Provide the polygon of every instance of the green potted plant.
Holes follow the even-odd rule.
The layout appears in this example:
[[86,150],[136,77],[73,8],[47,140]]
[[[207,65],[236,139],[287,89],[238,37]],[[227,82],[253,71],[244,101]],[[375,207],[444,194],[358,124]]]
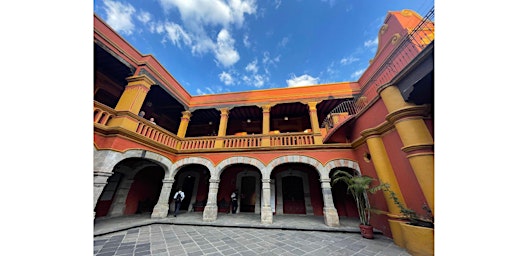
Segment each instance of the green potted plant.
[[379,189],[380,185],[371,189],[370,185],[375,179],[371,177],[362,175],[364,176],[353,175],[346,171],[340,170],[336,170],[333,174],[332,184],[335,184],[339,182],[343,182],[347,184],[347,193],[350,193],[353,197],[355,199],[359,217],[360,221],[360,225],[359,225],[362,236],[369,239],[373,239],[373,227],[370,223],[370,201],[369,203],[367,192],[377,190]]
[[370,189],[370,193],[374,193],[378,190],[382,190],[389,193],[387,194],[399,208],[402,215],[400,218],[402,220],[394,223],[400,224],[398,229],[394,229],[393,236],[394,241],[400,246],[406,248],[408,252],[415,256],[427,256],[434,255],[434,218],[430,209],[425,202],[423,205],[424,215],[420,215],[415,211],[406,207],[399,199],[395,192],[390,189],[390,184],[384,183],[374,189]]

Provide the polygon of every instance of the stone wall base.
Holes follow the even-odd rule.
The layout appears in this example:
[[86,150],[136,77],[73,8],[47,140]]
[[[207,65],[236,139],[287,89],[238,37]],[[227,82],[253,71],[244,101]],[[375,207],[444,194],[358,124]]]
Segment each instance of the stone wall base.
[[324,208],[323,213],[324,217],[324,221],[327,226],[332,227],[336,227],[340,225],[339,218],[337,211],[335,208]]
[[272,224],[273,222],[273,215],[271,207],[262,207],[261,210],[261,223],[264,224]]

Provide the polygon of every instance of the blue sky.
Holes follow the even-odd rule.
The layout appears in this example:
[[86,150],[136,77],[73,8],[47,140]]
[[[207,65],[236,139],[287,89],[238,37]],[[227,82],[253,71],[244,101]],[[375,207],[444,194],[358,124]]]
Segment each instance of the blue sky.
[[114,0],[95,0],[94,5],[94,12],[127,40],[142,54],[152,54],[180,83],[192,95],[220,93],[349,81],[357,81],[376,53],[378,32],[388,11],[411,9],[424,16],[434,4],[434,0],[391,0],[387,1],[365,0],[350,1],[344,0],[151,0],[142,1]]

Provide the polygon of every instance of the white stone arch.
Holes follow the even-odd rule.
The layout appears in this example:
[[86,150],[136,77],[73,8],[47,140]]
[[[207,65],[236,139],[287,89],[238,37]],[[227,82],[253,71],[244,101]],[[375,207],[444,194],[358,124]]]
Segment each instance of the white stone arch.
[[353,169],[359,175],[361,175],[361,171],[359,165],[356,161],[345,159],[338,159],[327,162],[325,166],[325,170],[324,175],[326,175],[320,178],[323,179],[330,179],[329,174],[333,169],[343,167],[347,167]]
[[236,157],[231,157],[226,159],[222,161],[216,166],[215,171],[215,175],[210,176],[215,179],[220,180],[220,175],[225,168],[230,165],[237,164],[245,164],[253,166],[257,168],[260,172],[263,179],[265,176],[264,174],[266,169],[264,164],[259,160],[251,157],[238,156]]
[[324,167],[321,162],[313,158],[308,156],[298,155],[291,155],[287,156],[282,156],[275,159],[270,162],[266,167],[268,171],[268,176],[262,178],[266,179],[264,178],[270,179],[270,175],[273,169],[279,165],[289,163],[302,163],[310,165],[316,169],[320,177],[322,177],[322,172],[323,174]]
[[[309,182],[308,181],[308,177],[306,173],[282,173],[277,175],[276,175],[274,183],[276,184],[275,191],[271,193],[271,207],[275,210],[277,214],[283,214],[283,205],[282,182],[282,178],[289,176],[294,176],[299,177],[303,180],[304,197],[306,210],[306,214],[310,215],[315,214],[311,203]],[[320,178],[325,171],[324,167],[321,162],[313,158],[308,156],[298,155],[290,155],[288,156],[282,156],[277,158],[273,160],[268,164],[266,168],[268,171],[268,179],[270,179],[270,175],[273,170],[278,166],[282,164],[297,163],[307,164],[316,169],[316,170]],[[277,208],[275,205],[275,201],[277,201]]]
[[[108,177],[114,172],[114,167],[123,160],[130,158],[137,158],[149,160],[161,167],[164,171],[164,181],[169,176],[170,170],[169,168],[172,163],[168,158],[157,153],[140,149],[129,150],[124,152],[119,152],[111,150],[97,150],[94,146],[94,171],[94,206],[95,206],[100,197],[107,182]],[[131,174],[135,176],[135,173]]]
[[213,162],[212,162],[208,159],[200,157],[189,157],[180,160],[175,163],[171,166],[171,170],[170,174],[168,178],[170,180],[174,180],[174,178],[179,170],[186,165],[195,164],[201,165],[206,167],[210,173],[210,177],[214,177],[215,172],[215,168]]

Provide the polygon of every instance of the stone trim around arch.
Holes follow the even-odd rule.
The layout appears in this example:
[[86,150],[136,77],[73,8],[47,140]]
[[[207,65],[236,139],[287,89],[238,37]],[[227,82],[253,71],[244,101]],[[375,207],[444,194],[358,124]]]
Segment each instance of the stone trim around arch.
[[[219,179],[220,181],[220,175],[225,168],[230,165],[237,164],[245,164],[253,166],[257,168],[260,172],[262,176],[262,180],[265,177],[266,169],[264,164],[259,160],[255,158],[249,157],[239,156],[235,156],[237,157],[232,157],[225,159],[218,164],[215,168],[215,170],[214,174],[212,174],[211,178]],[[267,175],[270,177],[270,174]]]
[[323,178],[331,180],[330,179],[329,174],[333,169],[341,167],[347,167],[353,169],[360,175],[362,174],[359,166],[358,162],[350,160],[344,159],[338,159],[327,162],[325,166],[326,173],[327,177],[320,177]]
[[316,169],[320,177],[321,178],[326,175],[322,175],[324,172],[324,167],[321,162],[313,158],[308,156],[298,155],[290,155],[288,156],[282,156],[275,159],[270,162],[266,167],[269,172],[264,174],[268,174],[268,176],[263,176],[263,179],[270,179],[270,175],[272,170],[279,165],[287,163],[301,163],[310,165]]
[[166,176],[164,180],[169,180],[173,179],[181,168],[187,165],[196,164],[204,166],[208,169],[210,173],[210,177],[213,177],[215,170],[214,164],[208,159],[200,157],[188,157],[180,160],[170,166],[170,173],[169,177]]
[[157,153],[145,150],[138,149],[130,150],[123,152],[123,153],[111,150],[100,150],[94,149],[94,171],[112,172],[115,165],[116,165],[123,160],[129,158],[140,158],[152,160],[157,163],[163,168],[165,173],[166,178],[169,174],[169,168],[172,164],[172,161],[166,157]]

